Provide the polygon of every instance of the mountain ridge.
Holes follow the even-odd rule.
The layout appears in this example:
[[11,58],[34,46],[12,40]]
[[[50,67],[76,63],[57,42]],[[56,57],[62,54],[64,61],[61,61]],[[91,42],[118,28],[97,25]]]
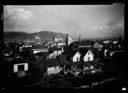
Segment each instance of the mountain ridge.
[[61,38],[65,39],[67,35],[68,34],[59,33],[61,32],[58,33],[50,31],[43,31],[31,33],[23,32],[24,31],[19,32],[11,31],[9,32],[4,32],[4,39],[7,40],[5,39],[9,40],[20,41],[31,40],[35,40],[35,37],[38,37],[36,36],[40,37],[41,40],[53,40],[54,37]]

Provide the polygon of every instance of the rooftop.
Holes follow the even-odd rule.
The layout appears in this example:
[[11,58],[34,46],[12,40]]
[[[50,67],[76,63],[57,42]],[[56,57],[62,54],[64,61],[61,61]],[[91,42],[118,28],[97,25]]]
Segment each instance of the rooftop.
[[56,59],[50,59],[45,61],[45,63],[44,63],[46,67],[50,67],[59,66],[60,65],[58,59],[54,58]]

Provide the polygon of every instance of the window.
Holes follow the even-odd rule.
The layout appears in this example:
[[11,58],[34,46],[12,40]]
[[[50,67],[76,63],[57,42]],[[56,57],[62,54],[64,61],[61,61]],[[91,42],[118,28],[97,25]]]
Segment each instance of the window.
[[88,52],[88,55],[90,55],[90,52]]

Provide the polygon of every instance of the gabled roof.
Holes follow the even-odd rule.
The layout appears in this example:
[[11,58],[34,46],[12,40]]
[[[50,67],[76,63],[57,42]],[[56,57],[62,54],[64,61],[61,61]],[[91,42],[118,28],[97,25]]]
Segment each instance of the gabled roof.
[[94,56],[94,53],[89,49],[83,48],[79,48],[79,51],[82,55],[83,58],[89,50]]
[[14,58],[9,62],[7,63],[10,64],[14,64],[25,63],[29,63],[21,57],[20,56],[16,56],[18,57]]
[[73,57],[77,52],[81,55],[82,54],[78,51],[71,51],[68,55],[69,57]]
[[58,60],[56,58],[54,59],[50,59],[45,61],[45,66],[48,67],[52,67],[59,66],[60,65]]
[[25,44],[22,45],[24,46],[33,46],[29,43],[25,43]]
[[87,53],[89,49],[79,48],[79,50],[78,50],[82,55],[82,57]]

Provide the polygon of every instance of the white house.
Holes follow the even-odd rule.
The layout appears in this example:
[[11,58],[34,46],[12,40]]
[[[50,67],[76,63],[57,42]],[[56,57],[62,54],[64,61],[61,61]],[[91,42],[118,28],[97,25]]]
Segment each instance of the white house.
[[88,61],[94,61],[94,54],[90,49],[80,48],[79,51],[81,54],[81,60],[85,62]]
[[73,51],[67,55],[69,56],[69,57],[72,62],[76,62],[80,61],[80,59],[81,55],[79,51]]
[[77,51],[73,57],[73,60],[71,61],[75,62],[80,61],[81,54],[78,52]]
[[84,59],[84,62],[89,61],[94,61],[94,55],[92,51],[90,50],[88,50],[83,59]]
[[24,71],[28,71],[28,63],[17,63],[19,64],[14,64],[13,68],[13,72],[16,73],[20,71],[20,70]]

